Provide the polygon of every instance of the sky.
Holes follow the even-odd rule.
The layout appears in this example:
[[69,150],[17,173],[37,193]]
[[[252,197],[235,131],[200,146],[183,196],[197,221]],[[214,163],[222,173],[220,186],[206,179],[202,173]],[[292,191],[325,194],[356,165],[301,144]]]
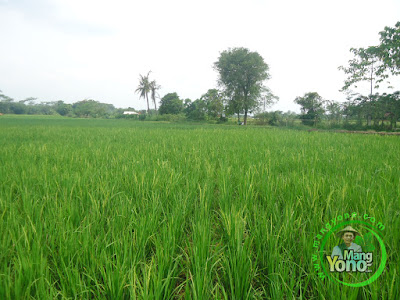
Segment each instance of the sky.
[[[269,66],[271,78],[265,83],[280,100],[269,109],[300,112],[300,107],[292,101],[308,92],[317,92],[326,100],[346,101],[346,94],[339,92],[346,77],[338,68],[352,58],[350,48],[366,47],[379,44],[379,33],[386,26],[393,27],[400,18],[400,0],[338,0],[334,1],[312,0],[196,0],[149,0],[145,1],[127,0],[0,0],[0,89],[4,94],[17,100],[34,97],[40,102],[63,100],[68,103],[89,99],[112,104],[117,107],[145,109],[147,104],[135,91],[139,83],[139,74],[145,75],[150,71],[150,79],[156,80],[161,87],[159,93],[161,97],[168,93],[175,92],[183,99],[199,99],[208,89],[217,88],[218,73],[212,68],[221,52],[229,48],[244,47],[259,53]],[[368,85],[361,85],[353,91],[368,94]],[[395,77],[391,84],[400,91],[400,79]]]

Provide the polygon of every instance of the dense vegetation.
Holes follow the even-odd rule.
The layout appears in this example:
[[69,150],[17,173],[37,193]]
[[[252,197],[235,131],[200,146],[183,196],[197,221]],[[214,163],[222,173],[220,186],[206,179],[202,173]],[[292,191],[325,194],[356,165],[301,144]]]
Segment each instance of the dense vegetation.
[[[398,137],[354,135],[298,131],[275,128],[235,126],[168,124],[122,120],[78,119],[51,117],[1,116],[0,121],[0,218],[0,299],[72,299],[177,299],[185,297],[195,299],[293,299],[396,299],[400,293],[399,221],[400,147]],[[383,237],[388,253],[388,261],[384,272],[373,284],[360,288],[349,288],[318,278],[312,263],[313,239],[326,222],[339,215],[353,212],[373,216],[386,226]]]
[[[170,93],[164,96],[161,101],[161,106],[157,114],[155,110],[150,110],[150,115],[145,111],[139,111],[139,116],[127,116],[123,115],[124,110],[135,111],[131,108],[117,109],[113,105],[98,102],[93,100],[83,100],[70,105],[61,101],[46,103],[36,103],[32,100],[15,101],[9,97],[0,94],[0,112],[4,114],[53,115],[59,115],[68,117],[89,118],[124,118],[153,121],[183,121],[187,120],[216,123],[223,123],[229,120],[231,124],[241,120],[242,114],[229,119],[229,113],[230,107],[225,105],[223,95],[216,89],[211,89],[200,98],[194,101],[187,99],[183,100],[175,93]],[[302,106],[301,113],[276,111],[255,113],[249,124],[292,127],[301,124],[323,128],[367,129],[384,130],[395,130],[398,126],[400,111],[400,93],[396,92],[392,94],[373,95],[369,97],[358,96],[344,103],[340,104],[333,101],[325,101],[316,93],[307,93],[302,97],[298,97],[294,100]]]
[[0,113],[7,114],[15,114],[20,115],[24,114],[33,115],[58,115],[71,117],[96,118],[109,118],[123,113],[124,109],[117,109],[111,104],[101,103],[92,99],[87,99],[70,104],[68,104],[61,100],[54,102],[45,102],[37,103],[36,99],[32,98],[16,101],[12,98],[0,93]]
[[[213,67],[218,73],[218,84],[221,89],[210,89],[197,100],[181,99],[176,92],[168,93],[161,98],[159,109],[157,109],[158,90],[162,87],[154,80],[150,79],[151,70],[145,75],[140,75],[139,82],[136,93],[147,101],[147,111],[142,110],[139,119],[155,121],[170,121],[185,120],[226,122],[230,116],[236,115],[238,124],[241,124],[241,116],[246,126],[248,114],[252,114],[256,120],[255,124],[263,124],[292,126],[295,118],[308,126],[320,126],[323,122],[332,128],[391,130],[396,129],[400,116],[400,92],[386,93],[373,93],[373,88],[379,88],[380,83],[400,74],[400,21],[393,27],[385,27],[380,34],[380,45],[364,48],[350,48],[354,56],[348,63],[347,67],[339,67],[347,76],[342,90],[347,93],[347,102],[341,103],[332,99],[325,99],[316,92],[309,92],[295,98],[294,102],[301,106],[301,113],[297,115],[289,111],[285,113],[281,111],[266,112],[266,107],[279,99],[264,83],[270,78],[268,65],[260,55],[245,48],[234,48],[223,51]],[[86,99],[69,105],[62,101],[35,103],[35,97],[17,101],[0,92],[0,114],[56,114],[67,116],[99,118],[122,118],[124,110],[134,111],[134,109],[117,109],[111,104],[101,103],[91,99]],[[370,82],[370,92],[368,96],[351,92],[350,87],[364,81]],[[154,105],[154,110],[150,109],[149,96]]]

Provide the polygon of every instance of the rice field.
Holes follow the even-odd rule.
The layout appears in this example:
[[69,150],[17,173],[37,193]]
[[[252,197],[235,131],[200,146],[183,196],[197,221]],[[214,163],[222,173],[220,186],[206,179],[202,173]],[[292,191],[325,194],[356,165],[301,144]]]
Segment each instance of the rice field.
[[[400,232],[400,139],[396,136],[363,135],[323,132],[311,132],[261,127],[156,123],[122,120],[72,119],[51,117],[1,116],[0,125],[0,299],[400,299]],[[353,212],[374,217],[385,225],[382,235],[388,255],[385,269],[379,278],[367,286],[356,288],[338,284],[332,280],[319,278],[312,260],[315,236],[326,223],[337,216]],[[335,245],[336,241],[329,242],[328,248]]]

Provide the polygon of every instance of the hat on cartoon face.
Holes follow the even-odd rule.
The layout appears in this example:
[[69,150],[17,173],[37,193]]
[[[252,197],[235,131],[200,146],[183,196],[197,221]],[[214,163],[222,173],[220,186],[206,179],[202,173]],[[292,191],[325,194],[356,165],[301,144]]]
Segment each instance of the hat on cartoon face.
[[346,227],[338,232],[337,231],[337,236],[340,237],[346,232],[352,232],[354,235],[354,237],[358,235],[360,236],[360,233],[352,227],[350,226],[348,226]]

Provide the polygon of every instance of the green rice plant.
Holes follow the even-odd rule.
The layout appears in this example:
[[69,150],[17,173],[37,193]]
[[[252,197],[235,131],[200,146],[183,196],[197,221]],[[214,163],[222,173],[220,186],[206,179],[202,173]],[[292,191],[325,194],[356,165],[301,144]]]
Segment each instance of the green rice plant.
[[215,277],[215,270],[219,261],[220,249],[215,245],[213,245],[213,236],[214,230],[211,217],[212,215],[210,199],[211,199],[210,190],[205,184],[204,189],[199,188],[199,200],[195,207],[191,230],[192,234],[192,241],[187,244],[188,252],[186,254],[186,258],[189,262],[188,275],[187,273],[189,290],[187,297],[194,299],[208,299],[213,298],[214,283],[217,279]]
[[[135,122],[128,120],[72,119],[56,117],[1,116],[0,128],[0,299],[245,299],[397,299],[400,293],[399,274],[400,259],[398,248],[400,220],[399,137],[299,131],[275,128],[202,124]],[[345,287],[327,279],[320,279],[315,270],[313,240],[321,228],[332,218],[352,212],[372,217],[385,225],[382,235],[388,254],[385,270],[374,283],[360,288]],[[340,239],[332,238],[327,244],[325,251],[328,255]]]
[[222,265],[225,275],[224,285],[230,299],[249,299],[253,293],[251,282],[253,277],[256,272],[252,264],[251,255],[252,240],[246,231],[246,221],[244,217],[244,209],[238,210],[232,205],[231,211],[220,211],[221,219],[221,225],[226,246],[222,260]]

